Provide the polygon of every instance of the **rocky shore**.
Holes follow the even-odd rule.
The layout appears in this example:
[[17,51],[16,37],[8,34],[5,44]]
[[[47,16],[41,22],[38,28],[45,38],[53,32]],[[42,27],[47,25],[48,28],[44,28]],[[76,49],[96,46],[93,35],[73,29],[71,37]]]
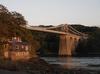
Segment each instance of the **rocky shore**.
[[50,65],[43,60],[38,58],[31,58],[30,60],[26,61],[22,60],[24,61],[16,61],[14,62],[13,60],[13,62],[9,60],[3,61],[2,59],[0,62],[0,74],[53,74],[53,71],[51,65]]

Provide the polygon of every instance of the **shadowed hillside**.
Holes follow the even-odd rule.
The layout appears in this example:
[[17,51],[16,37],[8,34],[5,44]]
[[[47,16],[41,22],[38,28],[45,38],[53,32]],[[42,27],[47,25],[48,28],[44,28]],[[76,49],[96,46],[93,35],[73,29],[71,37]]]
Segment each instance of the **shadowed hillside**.
[[83,41],[79,43],[78,47],[76,49],[76,53],[81,56],[100,56],[100,28],[98,27],[92,26],[92,27],[80,25],[72,25],[72,27],[73,27],[79,31],[84,33],[88,34],[88,39]]

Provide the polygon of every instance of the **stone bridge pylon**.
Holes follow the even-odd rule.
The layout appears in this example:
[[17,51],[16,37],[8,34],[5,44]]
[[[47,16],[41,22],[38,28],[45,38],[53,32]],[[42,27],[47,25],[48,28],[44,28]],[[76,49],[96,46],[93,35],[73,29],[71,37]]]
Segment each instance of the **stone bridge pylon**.
[[65,55],[71,56],[73,54],[74,50],[76,47],[79,41],[80,37],[76,36],[75,37],[66,35],[60,35],[59,49],[59,55],[62,56],[67,56]]

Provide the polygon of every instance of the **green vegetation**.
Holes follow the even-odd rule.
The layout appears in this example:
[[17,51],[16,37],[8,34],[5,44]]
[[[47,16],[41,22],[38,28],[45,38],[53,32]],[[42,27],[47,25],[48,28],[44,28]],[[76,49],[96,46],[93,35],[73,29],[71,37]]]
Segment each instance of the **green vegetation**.
[[[27,25],[27,23],[23,16],[19,13],[17,12],[10,12],[5,6],[1,5],[0,6],[0,42],[5,41],[7,39],[12,37],[17,36],[21,37],[23,41],[25,41],[31,44],[32,46],[32,55],[33,53],[36,54],[34,50],[36,49],[37,45],[36,46],[36,42],[37,41],[33,40],[33,35],[32,37],[31,31],[28,30],[21,27],[19,26],[21,25],[25,25],[23,26]],[[0,47],[0,51],[2,54],[2,47]]]
[[98,27],[92,27],[80,25],[73,25],[71,26],[77,29],[77,30],[83,33],[88,34],[88,39],[80,42],[77,48],[76,49],[76,53],[80,56],[100,56],[100,28]]
[[45,33],[47,32],[43,33],[45,32],[31,31],[33,36],[33,39],[37,41],[38,46],[36,52],[37,50],[37,53],[41,56],[51,56],[58,55],[59,45],[59,35],[50,33]]

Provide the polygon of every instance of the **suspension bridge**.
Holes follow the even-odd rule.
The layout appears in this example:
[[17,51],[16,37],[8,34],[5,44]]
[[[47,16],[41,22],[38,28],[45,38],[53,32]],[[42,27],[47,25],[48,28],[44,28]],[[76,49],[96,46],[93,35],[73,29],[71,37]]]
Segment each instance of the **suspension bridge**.
[[79,40],[86,39],[87,37],[87,35],[78,31],[71,26],[66,24],[62,24],[64,25],[61,25],[53,27],[43,27],[29,26],[25,27],[27,26],[23,26],[24,28],[36,31],[43,32],[52,33],[59,34],[60,38],[60,39],[59,42],[60,40],[59,45],[59,53],[57,53],[61,56],[67,56],[65,55],[71,56],[78,44]]

